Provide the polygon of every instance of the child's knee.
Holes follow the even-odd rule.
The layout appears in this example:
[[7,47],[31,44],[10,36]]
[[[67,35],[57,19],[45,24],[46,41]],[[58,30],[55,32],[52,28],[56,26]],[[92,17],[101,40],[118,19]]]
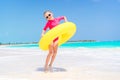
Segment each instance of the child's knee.
[[56,55],[56,53],[55,53],[51,56],[55,57]]
[[57,51],[58,47],[56,46],[54,46],[54,50],[53,50],[56,55]]
[[54,50],[54,54],[58,53],[57,52],[57,50]]
[[51,53],[49,52],[48,56],[52,56],[53,55],[52,51]]

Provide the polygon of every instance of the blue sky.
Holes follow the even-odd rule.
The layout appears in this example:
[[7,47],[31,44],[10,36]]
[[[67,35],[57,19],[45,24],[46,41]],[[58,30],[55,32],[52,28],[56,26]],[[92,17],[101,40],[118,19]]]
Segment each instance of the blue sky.
[[43,16],[43,12],[46,10],[50,10],[54,13],[55,17],[60,16],[66,16],[68,19],[68,21],[71,21],[75,23],[77,27],[77,31],[75,35],[71,40],[103,40],[101,41],[110,40],[120,40],[120,0],[0,0],[0,42],[4,43],[11,42],[34,42],[32,41],[38,42],[40,38],[41,32],[46,22],[46,21]]

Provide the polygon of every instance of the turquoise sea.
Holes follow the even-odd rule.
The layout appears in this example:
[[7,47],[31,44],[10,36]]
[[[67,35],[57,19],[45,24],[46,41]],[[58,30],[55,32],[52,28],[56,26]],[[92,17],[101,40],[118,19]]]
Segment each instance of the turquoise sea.
[[[59,47],[62,48],[77,48],[81,47],[88,48],[111,48],[120,47],[120,41],[98,41],[96,42],[67,42]],[[6,47],[13,48],[38,48],[39,47],[38,44],[19,44],[21,45],[16,45],[8,46]]]

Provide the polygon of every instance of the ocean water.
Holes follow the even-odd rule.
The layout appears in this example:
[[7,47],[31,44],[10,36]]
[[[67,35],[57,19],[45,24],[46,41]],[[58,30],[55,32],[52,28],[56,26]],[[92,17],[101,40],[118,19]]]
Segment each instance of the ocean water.
[[[90,48],[111,48],[120,47],[120,41],[101,41],[97,42],[67,42],[60,46],[60,48],[77,48],[81,47]],[[13,48],[39,48],[38,44],[19,44],[21,45],[16,45],[8,46],[6,47]]]

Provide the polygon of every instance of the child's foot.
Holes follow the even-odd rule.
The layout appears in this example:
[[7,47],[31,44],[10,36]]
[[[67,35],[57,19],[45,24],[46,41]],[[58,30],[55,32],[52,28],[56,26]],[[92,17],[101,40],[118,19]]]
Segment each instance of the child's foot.
[[52,72],[53,72],[52,67],[53,66],[49,65],[49,71]]
[[49,71],[46,69],[44,69],[44,72],[47,73]]
[[45,73],[48,72],[48,68],[49,67],[45,66],[44,71]]

